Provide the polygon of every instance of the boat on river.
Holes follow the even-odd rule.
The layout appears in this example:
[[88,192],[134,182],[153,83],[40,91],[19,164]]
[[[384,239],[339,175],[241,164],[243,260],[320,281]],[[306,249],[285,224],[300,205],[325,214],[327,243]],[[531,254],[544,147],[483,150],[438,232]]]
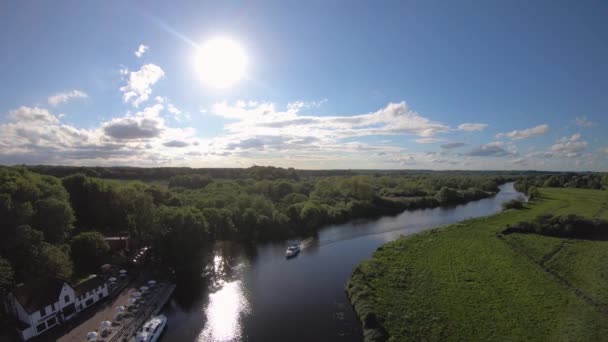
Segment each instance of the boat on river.
[[295,256],[300,252],[300,248],[299,245],[295,244],[288,246],[288,247],[286,251],[286,258],[290,258]]
[[140,331],[136,334],[135,342],[156,342],[159,338],[165,328],[167,324],[167,319],[165,315],[159,315],[152,318],[145,322]]

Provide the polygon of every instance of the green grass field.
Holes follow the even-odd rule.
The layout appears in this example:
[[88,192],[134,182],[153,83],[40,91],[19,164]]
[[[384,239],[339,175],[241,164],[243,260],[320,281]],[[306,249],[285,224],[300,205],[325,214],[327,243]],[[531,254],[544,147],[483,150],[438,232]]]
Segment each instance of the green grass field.
[[507,225],[530,219],[544,213],[560,215],[572,213],[589,217],[608,218],[608,192],[578,189],[542,189],[543,199],[523,210],[504,212],[490,217],[470,220],[461,223],[403,238],[381,247],[370,260],[364,262],[355,270],[347,288],[347,292],[366,329],[366,340],[384,340],[388,334],[390,341],[419,340],[465,340],[608,341],[608,241],[569,240],[530,234],[499,234]]

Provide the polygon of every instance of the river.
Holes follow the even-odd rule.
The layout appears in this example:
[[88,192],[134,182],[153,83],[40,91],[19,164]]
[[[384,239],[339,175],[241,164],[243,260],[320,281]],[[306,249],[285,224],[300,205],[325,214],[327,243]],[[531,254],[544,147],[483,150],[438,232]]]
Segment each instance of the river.
[[362,333],[360,324],[345,295],[344,286],[355,266],[363,260],[370,257],[378,247],[403,235],[413,234],[426,229],[457,222],[470,218],[491,215],[501,210],[502,203],[520,196],[511,183],[500,185],[500,191],[496,196],[453,207],[415,210],[373,220],[360,220],[322,228],[315,238],[305,240],[301,253],[293,259],[285,260],[286,243],[264,244],[246,248],[233,244],[221,244],[217,246],[213,264],[209,270],[213,275],[210,281],[179,286],[174,297],[165,310],[169,324],[162,341],[362,341]]

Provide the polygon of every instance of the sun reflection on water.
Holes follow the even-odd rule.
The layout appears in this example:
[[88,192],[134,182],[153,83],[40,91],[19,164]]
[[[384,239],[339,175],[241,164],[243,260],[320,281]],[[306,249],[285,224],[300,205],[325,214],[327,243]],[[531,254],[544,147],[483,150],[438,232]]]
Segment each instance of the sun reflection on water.
[[232,341],[239,340],[241,336],[240,315],[249,311],[249,303],[244,295],[240,281],[234,281],[225,284],[221,289],[209,296],[209,304],[205,311],[207,319],[205,326],[202,332],[198,337],[198,342],[209,341]]
[[213,262],[213,270],[215,275],[213,285],[218,290],[210,294],[208,304],[205,309],[206,322],[203,330],[198,336],[197,341],[201,342],[215,341],[213,342],[235,341],[240,340],[242,335],[241,322],[241,316],[250,311],[250,305],[243,290],[243,286],[241,280],[234,280],[230,281],[230,270],[239,269],[239,264],[234,267],[227,267],[226,262],[227,260],[221,256],[215,255]]

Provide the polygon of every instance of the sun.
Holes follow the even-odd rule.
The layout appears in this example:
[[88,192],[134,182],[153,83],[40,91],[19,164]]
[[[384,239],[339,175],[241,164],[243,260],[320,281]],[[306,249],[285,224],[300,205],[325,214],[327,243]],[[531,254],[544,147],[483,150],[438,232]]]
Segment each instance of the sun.
[[226,88],[235,84],[245,76],[248,60],[245,51],[237,41],[224,37],[216,37],[205,42],[198,48],[195,59],[195,65],[197,73],[203,82],[207,85],[216,88]]

